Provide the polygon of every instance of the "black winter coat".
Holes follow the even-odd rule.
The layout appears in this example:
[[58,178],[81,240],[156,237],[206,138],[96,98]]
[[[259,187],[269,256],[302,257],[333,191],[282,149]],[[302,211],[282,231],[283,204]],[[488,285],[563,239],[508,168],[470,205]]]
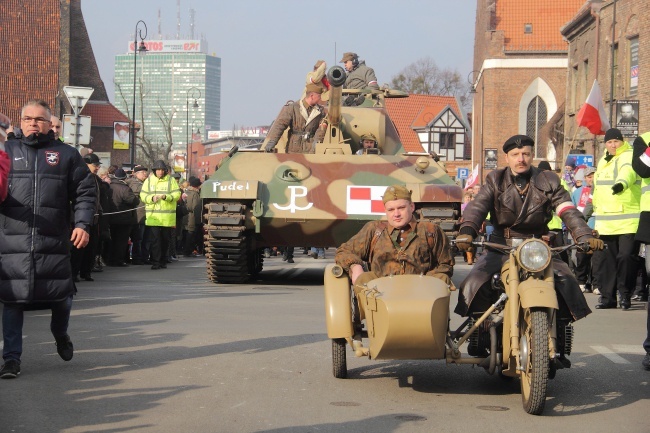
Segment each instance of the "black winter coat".
[[137,218],[135,209],[140,201],[138,196],[136,196],[129,186],[122,180],[113,179],[111,181],[110,188],[112,192],[113,214],[110,219],[110,224],[120,224],[124,225],[135,224],[137,223]]
[[6,142],[5,147],[12,164],[9,176],[9,190],[7,198],[0,206],[0,301],[7,303],[28,303],[38,301],[61,301],[74,293],[74,284],[72,279],[70,259],[71,237],[70,216],[72,203],[74,227],[88,230],[92,222],[96,205],[95,184],[87,166],[77,149],[54,139],[52,132],[46,135],[23,137],[21,133]]

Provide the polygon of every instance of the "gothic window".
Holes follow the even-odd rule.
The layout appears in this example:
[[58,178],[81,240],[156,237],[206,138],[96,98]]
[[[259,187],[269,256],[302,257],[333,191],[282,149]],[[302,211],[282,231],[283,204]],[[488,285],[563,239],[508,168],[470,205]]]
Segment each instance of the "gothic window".
[[539,135],[541,127],[547,122],[547,108],[545,102],[537,95],[536,97],[532,99],[527,108],[526,125],[526,135],[534,139],[536,144],[535,149],[535,158],[546,159],[546,146],[540,146],[540,135]]

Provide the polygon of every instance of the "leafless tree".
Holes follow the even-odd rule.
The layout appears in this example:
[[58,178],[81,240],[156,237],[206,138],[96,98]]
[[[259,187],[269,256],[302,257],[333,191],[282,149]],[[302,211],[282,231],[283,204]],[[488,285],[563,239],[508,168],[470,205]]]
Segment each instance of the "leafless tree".
[[460,103],[467,112],[471,109],[470,84],[457,70],[449,68],[444,69],[440,69],[432,58],[426,57],[420,59],[409,65],[392,78],[390,87],[413,94],[418,94],[448,96],[452,96],[457,97]]
[[[136,161],[150,167],[155,160],[161,159],[169,164],[171,150],[173,146],[172,126],[173,120],[176,114],[176,110],[172,108],[169,112],[162,107],[159,101],[156,102],[159,108],[156,113],[165,131],[165,142],[153,142],[147,133],[148,124],[144,117],[144,104],[149,102],[145,102],[146,92],[144,88],[144,84],[140,81],[139,91],[137,96],[139,100],[139,112],[137,115],[139,127],[136,131]],[[130,108],[121,85],[115,81],[115,86],[127,112],[126,116],[132,119]]]

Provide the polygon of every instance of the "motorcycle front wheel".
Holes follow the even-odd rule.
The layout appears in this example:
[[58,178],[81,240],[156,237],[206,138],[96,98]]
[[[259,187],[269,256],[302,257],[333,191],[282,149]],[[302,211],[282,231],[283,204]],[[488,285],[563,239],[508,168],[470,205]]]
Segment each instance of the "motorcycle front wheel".
[[523,407],[527,413],[537,415],[541,414],[544,408],[547,390],[549,366],[548,332],[549,332],[547,311],[543,309],[526,309],[520,322],[520,330],[521,342],[520,346],[522,371],[520,379]]

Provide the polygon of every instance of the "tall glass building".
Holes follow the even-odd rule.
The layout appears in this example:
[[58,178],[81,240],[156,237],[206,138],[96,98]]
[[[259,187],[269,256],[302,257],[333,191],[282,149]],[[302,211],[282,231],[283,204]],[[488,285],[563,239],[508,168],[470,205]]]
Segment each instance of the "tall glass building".
[[[135,109],[135,120],[144,130],[145,135],[152,143],[169,144],[169,129],[173,144],[172,153],[184,153],[192,132],[201,131],[202,137],[206,137],[205,130],[220,130],[221,66],[221,58],[204,53],[199,40],[161,40],[157,41],[145,41],[148,52],[136,56]],[[130,42],[127,54],[115,56],[115,90],[114,105],[124,113],[132,117],[134,76],[134,42]]]

